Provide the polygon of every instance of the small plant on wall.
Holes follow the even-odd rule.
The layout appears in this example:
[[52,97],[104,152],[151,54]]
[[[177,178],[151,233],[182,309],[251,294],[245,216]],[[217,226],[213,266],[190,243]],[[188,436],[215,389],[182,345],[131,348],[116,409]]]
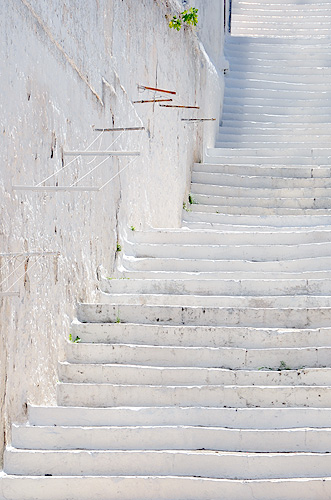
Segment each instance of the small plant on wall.
[[183,23],[187,25],[197,26],[198,22],[198,9],[193,7],[191,7],[191,8],[180,13],[179,17],[175,16],[171,19],[169,23],[169,27],[174,29],[178,31],[180,30]]

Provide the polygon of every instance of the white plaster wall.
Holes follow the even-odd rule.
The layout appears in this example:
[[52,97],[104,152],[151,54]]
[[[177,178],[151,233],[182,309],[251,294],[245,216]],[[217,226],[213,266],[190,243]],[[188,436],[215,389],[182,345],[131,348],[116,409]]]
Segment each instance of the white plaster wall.
[[[168,18],[183,8],[175,0],[55,0],[14,0],[0,4],[1,83],[0,144],[1,157],[0,178],[0,252],[43,250],[60,251],[60,256],[16,261],[22,267],[1,287],[3,291],[25,272],[13,289],[21,291],[19,297],[0,297],[0,432],[4,442],[10,440],[10,422],[24,420],[27,400],[37,403],[55,403],[56,366],[74,314],[76,301],[94,300],[97,288],[97,268],[101,264],[111,273],[113,269],[116,244],[128,226],[176,227],[180,225],[182,205],[189,188],[191,165],[203,156],[202,144],[213,144],[218,121],[200,125],[185,124],[180,118],[200,116],[218,118],[223,83],[200,43],[195,30],[187,28],[178,33],[168,27]],[[12,190],[12,184],[34,185],[62,166],[62,150],[85,149],[97,135],[92,126],[142,126],[146,126],[146,132],[123,133],[111,149],[139,149],[142,155],[100,192],[50,193]],[[132,104],[131,100],[153,98],[153,93],[138,94],[136,83],[176,90],[179,103],[200,105],[200,110],[171,110],[151,104]],[[124,158],[108,160],[80,183],[86,185],[101,186],[129,162]],[[85,159],[75,163],[50,180],[48,184],[68,185],[96,164]],[[0,282],[13,270],[14,263],[0,257]],[[115,136],[106,135],[94,144],[93,149],[106,148]],[[216,60],[217,47],[209,47],[212,59]],[[203,17],[203,1],[199,9]]]

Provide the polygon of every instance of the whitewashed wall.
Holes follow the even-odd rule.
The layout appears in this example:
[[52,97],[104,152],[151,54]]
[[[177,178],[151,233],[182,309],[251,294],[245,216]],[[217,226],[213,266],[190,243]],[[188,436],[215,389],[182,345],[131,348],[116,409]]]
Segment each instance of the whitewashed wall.
[[[10,439],[10,422],[24,420],[27,400],[40,404],[55,403],[56,364],[69,333],[70,322],[74,315],[76,301],[92,300],[96,297],[98,265],[103,265],[110,274],[113,270],[116,245],[126,227],[178,227],[180,223],[183,201],[188,192],[192,163],[202,158],[203,145],[213,145],[217,122],[200,125],[185,124],[180,118],[201,116],[218,118],[222,96],[223,82],[211,60],[217,65],[222,53],[222,39],[216,28],[224,22],[209,13],[212,0],[198,2],[201,21],[213,23],[214,40],[206,37],[209,28],[198,28],[212,59],[206,55],[195,30],[187,28],[177,32],[168,28],[168,18],[183,8],[176,0],[56,0],[13,0],[0,3],[1,76],[0,151],[0,253],[40,250],[59,251],[60,255],[9,262],[7,258],[0,258],[0,282],[13,270],[13,265],[23,264],[0,288],[4,290],[20,277],[13,290],[21,292],[19,297],[0,297],[0,433],[6,443]],[[61,167],[63,150],[84,149],[98,136],[93,127],[143,126],[147,127],[144,132],[123,133],[111,149],[139,149],[142,155],[100,192],[38,192],[13,190],[12,185],[34,185]],[[133,100],[153,98],[153,94],[137,92],[137,83],[174,90],[179,103],[201,106],[199,111],[166,109],[152,104],[132,104]],[[128,163],[128,159],[107,161],[81,182],[82,185],[101,186]],[[69,185],[96,164],[85,159],[72,165],[47,182],[53,185]],[[92,145],[94,149],[108,147],[116,135],[106,134]],[[217,16],[223,16],[218,0],[215,0]]]

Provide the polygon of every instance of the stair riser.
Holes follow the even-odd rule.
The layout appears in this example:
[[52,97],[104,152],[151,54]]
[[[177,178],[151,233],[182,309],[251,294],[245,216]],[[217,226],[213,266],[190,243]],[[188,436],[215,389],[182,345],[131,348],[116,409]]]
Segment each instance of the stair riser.
[[153,280],[144,279],[140,280],[118,280],[114,279],[110,280],[105,279],[101,283],[101,290],[106,293],[111,294],[169,294],[182,295],[189,294],[202,295],[206,297],[215,295],[230,296],[267,296],[265,297],[284,295],[328,295],[331,288],[331,280],[267,280],[263,281],[259,280],[204,280],[200,279],[182,280]]
[[221,327],[146,325],[117,323],[81,323],[77,322],[72,324],[71,331],[73,338],[80,337],[82,342],[107,343],[117,344],[125,341],[130,344],[147,345],[157,345],[201,347],[230,347],[245,348],[288,347],[315,347],[328,345],[331,332],[329,328],[301,330],[297,329],[293,330],[271,329],[261,329],[238,327]]
[[[327,96],[330,90],[296,90],[274,89],[273,88],[267,89],[257,88],[226,88],[225,93],[225,97],[258,97],[262,97],[278,99],[278,98],[282,99],[286,98],[291,99],[308,99],[313,98],[318,99],[322,99]],[[316,117],[316,120],[321,121],[321,117]]]
[[249,206],[245,207],[241,206],[226,206],[228,205],[220,206],[198,204],[200,205],[192,207],[192,212],[213,214],[232,215],[241,215],[244,211],[246,215],[265,217],[270,216],[286,216],[286,217],[303,215],[308,216],[326,216],[330,213],[330,209],[323,209],[311,208],[303,209],[297,208],[280,208],[278,207],[274,208],[255,206]]
[[204,348],[141,346],[121,344],[109,345],[95,345],[81,344],[77,345],[67,344],[67,360],[73,363],[107,363],[168,367],[200,367],[242,369],[257,369],[264,367],[278,369],[282,360],[293,369],[304,367],[325,367],[330,365],[331,347],[287,349],[286,347],[282,348],[249,350],[238,348]]
[[243,326],[264,327],[267,323],[269,327],[303,328],[308,327],[329,327],[331,323],[331,308],[275,309],[253,308],[235,309],[218,308],[182,307],[168,306],[162,307],[158,306],[112,305],[78,304],[77,311],[79,321],[86,322],[116,322],[118,317],[124,323],[142,322],[141,323],[188,325],[219,326]]
[[58,370],[60,382],[87,383],[103,383],[133,385],[174,385],[178,386],[199,385],[254,385],[275,386],[279,385],[286,386],[297,385],[310,386],[314,385],[325,386],[331,385],[331,369],[323,369],[285,370],[273,372],[267,369],[256,371],[232,370],[193,368],[159,368],[136,366],[125,366],[92,364],[74,364],[60,364]]
[[[286,244],[298,243],[302,244],[315,243],[323,243],[331,241],[331,231],[328,229],[318,230],[320,229],[303,230],[288,230],[282,234],[279,234],[279,230],[270,231],[261,229],[257,229],[255,234],[244,232],[225,232],[220,233],[197,231],[193,232],[180,230],[149,231],[136,233],[135,237],[130,241],[126,241],[126,245],[154,244],[167,245],[178,245],[176,244],[206,246],[221,245],[244,244],[250,245],[253,244],[267,244],[271,243]],[[162,288],[162,283],[158,285]],[[111,283],[112,279],[107,281]],[[117,282],[126,280],[118,280]]]
[[102,500],[106,491],[108,500],[171,500],[175,499],[180,500],[211,500],[209,498],[235,500],[297,500],[298,496],[302,500],[310,500],[314,498],[326,498],[331,495],[331,479],[317,479],[271,480],[245,481],[229,481],[225,479],[212,479],[176,477],[108,477],[61,477],[47,478],[41,477],[29,478],[23,477],[19,479],[12,477],[6,477],[0,484],[0,495],[7,500],[56,500],[68,500],[68,491],[70,491],[70,500],[90,500],[98,496]]
[[[317,114],[315,115],[308,112],[304,114],[292,114],[288,112],[283,114],[276,114],[272,112],[268,113],[252,113],[254,112],[241,113],[223,112],[221,119],[222,119],[222,125],[230,126],[231,122],[236,123],[241,126],[249,126],[251,122],[254,126],[272,123],[277,124],[277,126],[281,128],[283,124],[292,124],[294,130],[298,123],[301,126],[311,124],[319,124],[321,127],[321,133],[325,133],[325,128],[328,129],[330,122],[330,114]],[[256,88],[258,89],[250,89],[252,93],[254,92],[264,94],[268,92],[277,92],[272,90],[268,91]],[[240,92],[242,89],[237,89],[231,89],[231,93]],[[291,91],[283,91],[279,90],[278,93],[288,93]],[[293,95],[293,99],[297,98]],[[324,131],[322,128],[324,124]],[[246,93],[250,90],[245,91]]]
[[268,387],[206,386],[196,387],[136,386],[118,386],[103,384],[62,384],[57,385],[57,394],[58,404],[64,406],[111,407],[130,406],[134,407],[167,405],[165,406],[222,407],[242,408],[251,407],[278,408],[287,407],[300,407],[331,408],[331,388],[321,387],[304,387],[300,386],[290,387]]
[[90,453],[82,451],[72,452],[27,452],[11,453],[7,451],[5,455],[5,471],[14,474],[20,474],[43,475],[52,471],[53,475],[75,476],[80,475],[102,475],[109,476],[113,475],[138,476],[155,475],[196,476],[210,478],[249,479],[303,477],[316,477],[327,476],[331,466],[331,458],[327,455],[283,455],[279,456],[251,455],[230,454],[194,452],[152,452],[145,451],[119,452],[96,452]]
[[248,177],[261,177],[262,179],[271,177],[273,182],[297,182],[300,184],[301,181],[310,182],[312,178],[318,178],[323,184],[324,180],[327,184],[331,171],[329,167],[288,166],[254,166],[246,165],[241,162],[237,164],[226,165],[223,159],[219,164],[215,163],[194,164],[193,175],[214,174],[222,176],[230,175]]
[[291,178],[273,177],[262,176],[261,171],[259,176],[251,177],[248,173],[245,175],[236,174],[235,172],[231,174],[201,171],[199,172],[197,169],[192,175],[192,187],[195,184],[209,185],[230,186],[234,188],[239,187],[251,188],[286,189],[286,188],[290,189],[297,188],[302,189],[331,188],[331,179],[319,178]]
[[315,408],[213,408],[203,407],[199,408],[191,407],[171,407],[133,408],[129,407],[119,408],[92,408],[70,407],[43,407],[28,405],[30,425],[71,426],[126,426],[144,426],[148,421],[148,425],[171,425],[217,427],[221,425],[230,429],[293,429],[310,427],[317,428],[329,428],[331,419],[331,409]]
[[140,244],[130,251],[138,258],[168,258],[214,260],[243,260],[264,262],[280,260],[289,260],[297,258],[304,258],[327,257],[331,254],[331,243],[319,243],[315,244],[311,243],[291,245],[288,244],[278,245],[272,243],[268,245],[260,245],[255,247],[252,245],[232,245],[227,246],[215,245],[206,246],[182,245],[156,245]]
[[188,427],[122,427],[92,428],[62,427],[56,429],[49,427],[20,427],[14,426],[13,431],[12,445],[18,449],[49,450],[75,450],[79,449],[94,450],[198,450],[202,449],[235,452],[312,452],[325,453],[331,451],[331,431],[306,429],[298,430],[275,430],[271,431],[255,430],[241,430],[214,428]]
[[246,78],[233,78],[231,71],[230,71],[226,78],[226,84],[231,91],[235,89],[244,89],[245,91],[248,89],[260,89],[264,92],[268,90],[277,91],[295,91],[303,92],[301,91],[314,92],[329,92],[331,88],[330,82],[324,83],[319,80],[318,83],[307,81],[288,82],[280,81],[271,81],[271,76],[269,80],[258,80]]
[[[201,272],[217,272],[230,273],[234,272],[251,273],[257,272],[257,276],[253,274],[249,276],[242,274],[242,279],[252,278],[259,279],[261,276],[267,278],[268,276],[260,273],[287,273],[303,273],[302,268],[306,273],[316,271],[327,271],[330,267],[331,257],[320,257],[311,258],[302,258],[299,260],[295,260],[263,262],[265,261],[244,261],[240,259],[236,260],[208,260],[198,259],[154,258],[147,258],[136,260],[125,258],[124,261],[125,268],[129,271],[137,271],[190,272],[194,273]],[[318,276],[310,274],[300,275],[292,277],[297,278],[317,278]],[[236,279],[237,275],[224,274],[222,278]],[[289,276],[269,276],[270,279],[285,278]]]
[[331,308],[331,297],[327,296],[313,295],[309,296],[301,295],[268,296],[270,297],[262,296],[232,296],[229,294],[225,296],[211,296],[160,294],[149,294],[145,293],[129,294],[121,294],[99,294],[103,304],[118,304],[120,308],[122,303],[136,305],[161,306],[203,307],[214,308],[218,307],[229,308],[283,308],[308,308],[327,307]]
[[[205,200],[202,196],[214,197],[218,196],[224,198],[245,198],[249,200],[251,198],[260,198],[264,201],[266,198],[269,202],[269,206],[273,206],[274,202],[270,201],[273,197],[279,199],[283,202],[284,199],[289,202],[296,198],[298,199],[298,203],[307,203],[313,199],[318,206],[331,203],[331,189],[326,187],[324,188],[302,188],[296,187],[272,188],[227,186],[208,184],[198,184],[193,182],[191,185],[191,192],[195,201],[199,203],[199,199]],[[292,200],[287,200],[288,197]],[[240,203],[238,199],[238,205]]]
[[[318,106],[314,101],[308,101],[304,104],[292,101],[286,104],[285,106],[281,103],[271,106],[267,104],[265,106],[261,105],[240,105],[232,103],[223,103],[223,113],[240,114],[253,114],[260,115],[258,114],[284,115],[311,115],[315,114],[320,116],[325,114],[330,116],[330,112],[331,102],[329,106],[327,101],[324,106]],[[322,124],[318,125],[312,125],[312,130],[319,130],[320,133],[326,137],[328,129],[322,128]],[[302,124],[299,128],[306,129],[307,136],[309,132],[309,126],[306,127]],[[298,133],[296,129],[294,133]],[[281,129],[282,127],[284,124],[281,124]],[[330,73],[331,75],[331,68]]]

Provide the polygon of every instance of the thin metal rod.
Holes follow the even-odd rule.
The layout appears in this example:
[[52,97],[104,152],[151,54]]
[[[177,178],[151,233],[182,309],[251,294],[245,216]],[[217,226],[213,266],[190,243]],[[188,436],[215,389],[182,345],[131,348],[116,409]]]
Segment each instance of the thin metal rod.
[[31,186],[17,185],[12,187],[13,190],[19,190],[40,191],[98,191],[99,189],[98,187],[84,186]]
[[0,282],[0,286],[2,286],[14,273],[15,275],[15,273],[18,269],[20,267],[25,263],[25,260],[23,260],[13,271]]
[[8,267],[10,263],[15,259],[15,255],[14,255],[10,258],[9,262],[3,264],[0,268],[0,273],[2,270],[7,264]]
[[172,99],[153,99],[151,100],[144,100],[136,101],[132,101],[132,103],[146,103],[163,102],[172,102]]
[[32,268],[33,267],[37,264],[42,257],[42,255],[40,256],[36,260],[30,267],[30,269],[27,269],[24,273],[20,275],[20,277],[7,289],[7,293],[28,271],[29,270],[29,272]]
[[160,107],[177,108],[186,108],[199,109],[201,108],[197,106],[193,106],[177,105],[160,105]]
[[208,121],[216,121],[216,118],[194,118],[188,119],[182,118],[181,121],[193,122]]
[[99,188],[100,191],[107,185],[122,172],[130,165],[135,161],[136,161],[137,157],[136,157],[131,160],[118,172],[110,179],[104,184]]
[[[73,158],[70,162],[63,166],[59,169],[43,180],[39,182],[36,186],[40,186],[43,182],[45,182],[54,176],[61,172],[65,169],[78,158]],[[86,150],[94,144],[99,138],[102,134],[102,132],[87,146]]]
[[145,86],[141,85],[138,84],[138,88],[149,90],[160,92],[167,93],[174,95],[176,95],[176,92],[174,91],[170,91],[162,89],[150,87]]
[[7,292],[1,292],[0,290],[0,297],[3,296],[19,296],[20,294],[20,292],[11,292],[5,291]]
[[[98,168],[104,163],[109,160],[110,157],[107,157],[105,158],[95,166],[91,169],[85,174],[76,180],[71,186],[75,186],[76,185],[82,180],[88,176],[94,171]],[[98,189],[99,191],[99,188]]]
[[[85,174],[71,184],[71,186],[75,186],[76,185],[82,180],[88,176],[94,171],[98,168],[105,162],[109,160],[110,156],[107,156],[102,160],[95,166]],[[124,133],[124,131],[121,131],[121,132],[111,143],[106,150],[108,152],[115,142],[119,140]],[[93,162],[96,157],[94,156],[92,160]],[[90,164],[91,162],[87,163]],[[100,147],[99,150],[100,152]]]
[[139,156],[141,152],[137,151],[67,151],[62,153],[67,156],[77,156],[75,155],[84,156]]
[[55,252],[50,251],[47,251],[43,252],[26,252],[6,253],[0,253],[0,257],[12,257],[21,256],[28,257],[33,256],[56,255],[60,255],[60,252],[58,251],[53,251]]
[[95,128],[94,131],[112,132],[123,131],[136,131],[145,130],[145,127],[125,127],[121,128]]

